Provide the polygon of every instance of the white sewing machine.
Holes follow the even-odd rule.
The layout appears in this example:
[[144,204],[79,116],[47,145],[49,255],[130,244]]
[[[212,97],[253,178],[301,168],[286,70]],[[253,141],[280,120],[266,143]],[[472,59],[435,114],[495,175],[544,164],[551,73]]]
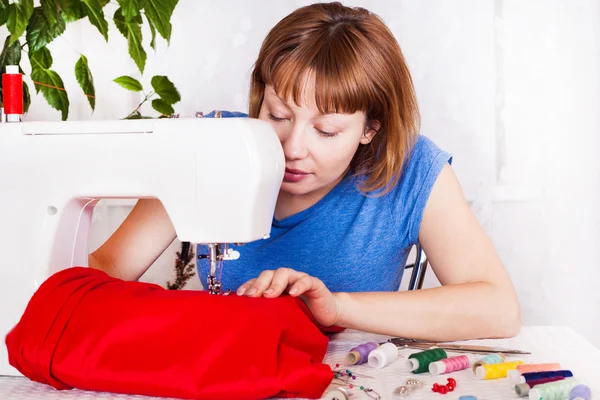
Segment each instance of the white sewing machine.
[[[209,257],[213,267],[228,254],[219,251],[223,244],[252,242],[269,236],[277,196],[284,175],[285,161],[280,142],[271,126],[260,120],[244,118],[182,118],[104,121],[0,123],[0,333],[2,340],[0,348],[0,375],[20,375],[8,362],[4,336],[19,320],[30,298],[43,281],[53,273],[72,266],[88,266],[88,237],[94,206],[103,198],[157,198],[162,201],[174,225],[178,238],[182,241],[212,245]],[[215,270],[211,267],[212,283],[216,283]]]

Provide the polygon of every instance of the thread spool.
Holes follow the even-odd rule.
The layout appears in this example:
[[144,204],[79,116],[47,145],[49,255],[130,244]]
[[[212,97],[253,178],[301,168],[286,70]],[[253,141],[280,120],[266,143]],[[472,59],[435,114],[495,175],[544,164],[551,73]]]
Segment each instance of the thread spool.
[[379,347],[379,344],[372,342],[368,342],[355,347],[350,350],[346,357],[346,362],[351,365],[362,364],[367,363],[369,354],[374,350]]
[[411,371],[414,373],[423,373],[429,371],[429,365],[433,362],[441,360],[447,358],[447,354],[444,349],[437,348],[435,349],[427,350],[420,352],[411,354],[405,361],[403,365],[403,369],[407,371]]
[[529,400],[563,400],[569,398],[570,393],[573,388],[581,383],[578,379],[572,378],[568,378],[557,381],[538,385],[531,389],[529,393]]
[[551,378],[547,378],[535,380],[526,383],[522,383],[515,385],[515,390],[517,394],[522,397],[528,396],[530,389],[538,385],[539,385],[556,381],[566,379],[563,377],[555,377]]
[[2,76],[3,100],[3,105],[6,122],[19,122],[22,114],[23,114],[23,89],[22,76],[17,65],[6,65],[6,72]]
[[506,378],[509,370],[515,369],[519,365],[525,364],[523,361],[514,361],[512,362],[507,362],[496,364],[487,364],[477,367],[475,373],[478,378],[487,380],[491,379]]
[[518,366],[515,370],[510,370],[508,374],[511,383],[514,384],[525,383],[525,381],[521,379],[522,375],[528,373],[542,372],[562,370],[560,364],[556,363],[548,363],[546,364],[526,364]]
[[521,374],[519,383],[524,383],[533,380],[556,377],[562,377],[566,378],[573,377],[572,371],[568,370],[560,370],[558,371],[550,371],[536,372]]
[[587,386],[583,384],[578,384],[572,388],[569,396],[569,400],[591,400],[591,389]]
[[463,370],[469,368],[470,364],[469,358],[465,355],[443,359],[439,361],[432,362],[429,366],[429,372],[433,375],[437,375]]
[[505,362],[506,357],[503,354],[499,353],[491,353],[493,354],[489,354],[473,364],[473,372],[475,372],[476,368],[483,365],[494,364]]
[[561,367],[559,363],[548,363],[546,364],[528,364],[520,365],[514,370],[510,370],[508,374],[509,380],[514,384],[525,383],[526,381],[521,377],[525,374],[541,372],[554,371],[561,370]]
[[347,391],[343,388],[339,387],[331,390],[326,393],[325,394],[322,398],[322,400],[349,400],[349,395]]
[[390,364],[398,358],[398,350],[397,346],[392,343],[385,343],[369,353],[368,358],[368,364],[373,367],[378,368],[382,368]]

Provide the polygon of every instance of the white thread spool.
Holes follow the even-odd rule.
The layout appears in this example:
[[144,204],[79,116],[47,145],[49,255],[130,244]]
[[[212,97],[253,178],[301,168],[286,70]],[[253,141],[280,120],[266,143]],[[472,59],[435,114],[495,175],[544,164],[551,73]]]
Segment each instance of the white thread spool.
[[403,359],[402,369],[407,372],[409,372],[414,371],[418,369],[420,365],[418,360],[415,358],[408,358],[404,360]]
[[398,358],[398,349],[396,345],[392,343],[385,343],[374,350],[369,354],[368,359],[368,364],[373,367],[382,368],[390,364]]
[[508,372],[508,376],[510,383],[515,385],[519,384],[526,383],[525,379],[522,376],[521,372],[515,369],[516,370],[509,370]]

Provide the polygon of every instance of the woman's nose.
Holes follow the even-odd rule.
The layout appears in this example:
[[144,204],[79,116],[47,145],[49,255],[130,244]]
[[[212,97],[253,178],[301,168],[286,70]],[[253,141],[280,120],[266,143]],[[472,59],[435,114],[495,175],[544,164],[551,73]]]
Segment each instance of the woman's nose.
[[302,159],[307,157],[308,153],[306,142],[306,134],[304,129],[300,126],[296,125],[285,139],[283,143],[283,148],[286,158],[291,160],[298,159]]

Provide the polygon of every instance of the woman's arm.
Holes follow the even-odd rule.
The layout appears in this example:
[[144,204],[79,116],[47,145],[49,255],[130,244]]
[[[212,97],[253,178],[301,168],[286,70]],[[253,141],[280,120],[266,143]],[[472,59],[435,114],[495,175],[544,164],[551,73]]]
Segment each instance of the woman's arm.
[[88,256],[88,263],[91,268],[102,270],[111,276],[125,280],[138,280],[176,238],[176,233],[169,216],[160,200],[152,198],[150,199],[140,199],[123,222],[105,243]]
[[458,340],[463,339],[508,337],[516,335],[520,329],[520,306],[512,283],[491,242],[470,210],[457,179],[450,165],[445,165],[433,188],[425,209],[419,233],[419,240],[442,287],[405,292],[375,293],[335,293],[339,306],[339,325],[344,327],[396,336],[436,340]]

